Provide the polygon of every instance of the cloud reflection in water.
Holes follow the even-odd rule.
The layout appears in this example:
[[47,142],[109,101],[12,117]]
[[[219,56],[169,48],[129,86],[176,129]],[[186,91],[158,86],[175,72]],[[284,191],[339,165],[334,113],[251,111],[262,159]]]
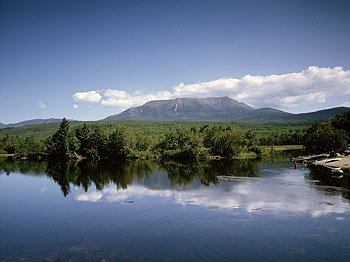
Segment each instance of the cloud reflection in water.
[[183,205],[194,205],[206,208],[223,209],[229,209],[240,208],[250,213],[258,211],[304,213],[308,214],[314,217],[320,217],[331,213],[340,214],[345,213],[350,211],[350,205],[339,195],[330,195],[317,190],[317,186],[300,181],[300,177],[294,177],[293,176],[280,178],[243,178],[221,181],[218,185],[209,187],[200,187],[192,189],[181,190],[177,189],[153,189],[141,184],[135,184],[128,187],[127,189],[119,190],[112,185],[107,186],[104,190],[81,193],[77,193],[74,198],[78,201],[88,201],[95,202],[99,201],[116,202],[126,201],[130,199],[141,199],[147,197],[151,197],[173,199],[175,203]]

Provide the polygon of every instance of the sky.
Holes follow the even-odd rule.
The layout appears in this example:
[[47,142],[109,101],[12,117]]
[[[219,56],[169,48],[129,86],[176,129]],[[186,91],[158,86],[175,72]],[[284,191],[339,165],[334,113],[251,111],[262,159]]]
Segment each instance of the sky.
[[64,117],[79,120],[99,120],[133,106],[138,106],[148,101],[158,99],[172,99],[178,97],[204,97],[227,96],[257,108],[270,107],[294,113],[314,111],[339,106],[350,106],[350,1],[331,0],[327,1],[276,0],[212,1],[170,1],[42,0],[0,0],[0,121],[5,124],[36,118]]

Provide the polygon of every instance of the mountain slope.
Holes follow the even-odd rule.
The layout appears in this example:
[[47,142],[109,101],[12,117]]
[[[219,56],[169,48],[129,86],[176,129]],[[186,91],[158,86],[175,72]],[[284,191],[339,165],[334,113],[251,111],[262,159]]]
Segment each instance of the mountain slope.
[[255,110],[252,107],[227,97],[214,97],[212,98],[178,98],[171,100],[161,100],[148,102],[141,106],[131,108],[119,114],[110,116],[105,119],[109,120],[168,120],[191,121],[225,120],[228,119],[237,120],[249,114],[249,112]]
[[279,110],[271,108],[261,108],[259,109],[254,109],[254,110],[250,112],[250,114],[245,117],[241,119],[241,121],[248,122],[272,121],[277,120],[277,121],[282,120],[291,116],[293,116],[293,114],[289,113]]
[[314,121],[319,121],[326,120],[332,118],[336,115],[341,113],[348,112],[350,111],[350,108],[346,107],[336,107],[334,108],[321,110],[313,112],[308,113],[292,114],[287,117],[286,116],[286,120],[291,121],[303,121],[307,122]]

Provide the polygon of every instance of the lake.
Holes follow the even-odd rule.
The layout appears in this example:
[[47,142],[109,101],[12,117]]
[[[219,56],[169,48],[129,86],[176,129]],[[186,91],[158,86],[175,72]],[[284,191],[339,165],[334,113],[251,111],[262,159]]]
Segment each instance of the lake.
[[0,261],[197,261],[350,261],[350,187],[349,175],[341,179],[312,173],[306,168],[300,165],[296,171],[288,158],[261,161],[246,160],[202,162],[198,164],[189,165],[167,162],[135,161],[124,163],[82,163],[68,165],[63,163],[41,163],[0,159]]

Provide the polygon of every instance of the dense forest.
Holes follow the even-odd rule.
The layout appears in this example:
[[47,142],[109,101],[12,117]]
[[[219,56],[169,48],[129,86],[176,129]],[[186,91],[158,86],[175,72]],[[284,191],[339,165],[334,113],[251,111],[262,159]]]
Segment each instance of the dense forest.
[[[14,128],[0,133],[0,154],[14,154],[21,159],[57,159],[66,160],[75,158],[98,159],[115,159],[113,160],[138,158],[147,159],[167,159],[192,161],[201,157],[206,158],[214,156],[230,159],[237,156],[250,153],[257,157],[261,156],[263,146],[270,147],[281,145],[303,145],[305,150],[310,153],[316,153],[336,151],[344,148],[349,141],[350,133],[350,112],[339,114],[328,122],[317,123],[309,127],[294,127],[288,129],[275,123],[256,128],[247,124],[209,123],[186,124],[177,122],[173,123],[161,122],[157,123],[116,121],[107,123],[73,123],[72,127],[70,122],[64,118],[56,130],[51,130],[53,125],[47,125],[52,133],[46,135],[23,135],[16,133],[18,129]],[[45,125],[41,125],[40,130],[45,130]],[[35,129],[39,127],[27,127]]]

